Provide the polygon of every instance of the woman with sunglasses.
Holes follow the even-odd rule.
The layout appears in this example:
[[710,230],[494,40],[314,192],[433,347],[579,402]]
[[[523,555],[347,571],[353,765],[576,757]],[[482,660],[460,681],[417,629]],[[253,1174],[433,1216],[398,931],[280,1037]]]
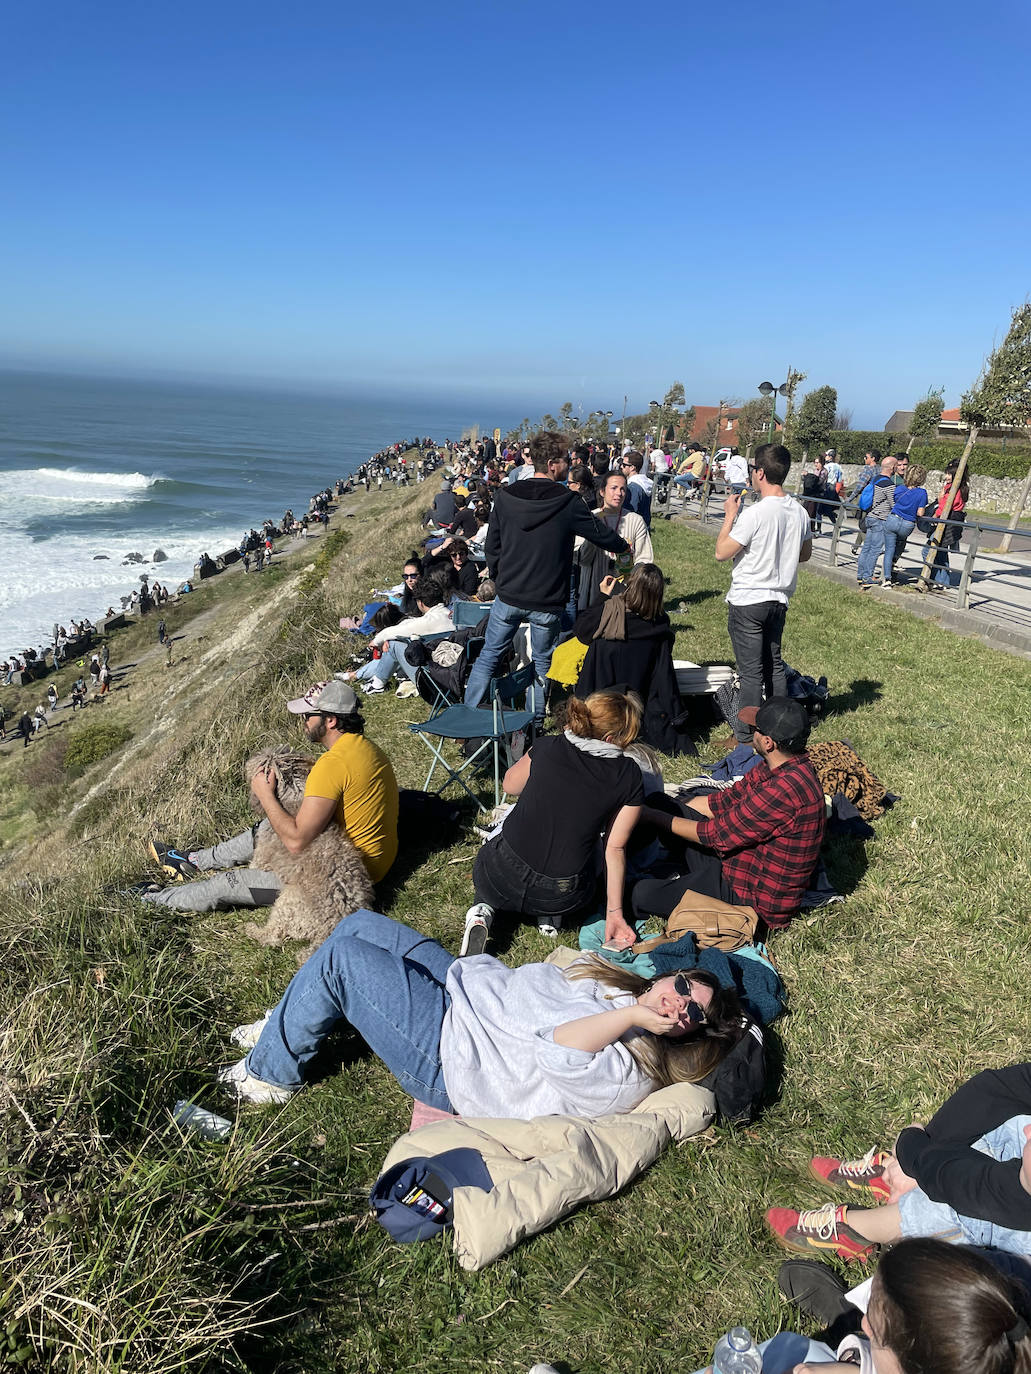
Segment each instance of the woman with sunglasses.
[[360,1034],[411,1096],[438,1109],[470,1116],[528,1118],[548,1114],[596,1115],[631,1111],[653,1090],[679,1082],[700,1082],[713,1072],[746,1031],[737,996],[705,971],[692,970],[647,980],[593,955],[582,956],[564,971],[551,963],[534,963],[511,969],[487,954],[461,960],[421,933],[377,913],[360,910],[342,922],[293,978],[279,1004],[260,1021],[233,1031],[232,1040],[250,1053],[217,1076],[238,1097],[255,1102],[284,1102],[304,1084],[307,1067],[333,1030],[349,1025]]

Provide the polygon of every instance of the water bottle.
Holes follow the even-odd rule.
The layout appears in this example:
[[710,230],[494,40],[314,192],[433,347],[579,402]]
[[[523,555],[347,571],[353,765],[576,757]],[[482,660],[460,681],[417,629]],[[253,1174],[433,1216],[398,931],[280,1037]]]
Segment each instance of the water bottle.
[[748,1329],[742,1326],[733,1327],[718,1343],[713,1356],[713,1374],[761,1374],[763,1362],[762,1357]]
[[183,1128],[207,1140],[216,1141],[224,1140],[232,1133],[233,1127],[232,1121],[203,1109],[190,1100],[180,1100],[175,1103],[172,1112],[173,1119]]

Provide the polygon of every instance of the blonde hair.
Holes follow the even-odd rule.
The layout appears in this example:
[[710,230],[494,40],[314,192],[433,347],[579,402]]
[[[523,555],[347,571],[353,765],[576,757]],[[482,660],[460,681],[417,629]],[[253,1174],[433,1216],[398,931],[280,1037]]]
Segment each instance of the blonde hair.
[[912,464],[908,466],[905,481],[906,486],[911,488],[922,485],[927,475],[927,468],[918,464]]
[[584,701],[572,696],[567,703],[567,727],[576,735],[585,739],[609,740],[623,750],[636,739],[640,729],[643,712],[643,706],[640,696],[634,692],[623,693],[611,689],[592,693]]
[[705,1013],[707,1019],[695,1032],[682,1038],[674,1038],[643,1032],[631,1036],[622,1042],[641,1071],[660,1088],[679,1082],[700,1082],[712,1072],[742,1036],[746,1028],[737,993],[721,985],[714,975],[697,968],[670,971],[647,980],[627,968],[617,966],[595,954],[585,954],[564,972],[568,980],[592,979],[614,991],[628,993],[638,999],[662,978],[681,972],[710,988],[712,996]]

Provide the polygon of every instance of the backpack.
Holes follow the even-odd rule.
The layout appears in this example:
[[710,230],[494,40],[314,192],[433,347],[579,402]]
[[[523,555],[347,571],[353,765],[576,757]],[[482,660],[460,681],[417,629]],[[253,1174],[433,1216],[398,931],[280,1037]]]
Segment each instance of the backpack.
[[869,512],[872,507],[874,496],[875,488],[891,483],[892,478],[879,476],[865,486],[858,497],[857,506],[860,511]]

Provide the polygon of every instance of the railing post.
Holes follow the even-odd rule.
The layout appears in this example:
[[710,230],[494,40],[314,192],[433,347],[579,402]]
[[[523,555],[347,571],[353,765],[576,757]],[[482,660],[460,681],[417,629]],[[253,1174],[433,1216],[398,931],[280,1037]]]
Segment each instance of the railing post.
[[845,517],[845,508],[844,503],[839,503],[837,512],[835,516],[833,532],[829,552],[829,558],[830,566],[836,567],[838,542]]
[[957,595],[957,606],[961,609],[967,608],[970,577],[978,548],[981,531],[980,523],[975,523],[972,538],[965,558]]

